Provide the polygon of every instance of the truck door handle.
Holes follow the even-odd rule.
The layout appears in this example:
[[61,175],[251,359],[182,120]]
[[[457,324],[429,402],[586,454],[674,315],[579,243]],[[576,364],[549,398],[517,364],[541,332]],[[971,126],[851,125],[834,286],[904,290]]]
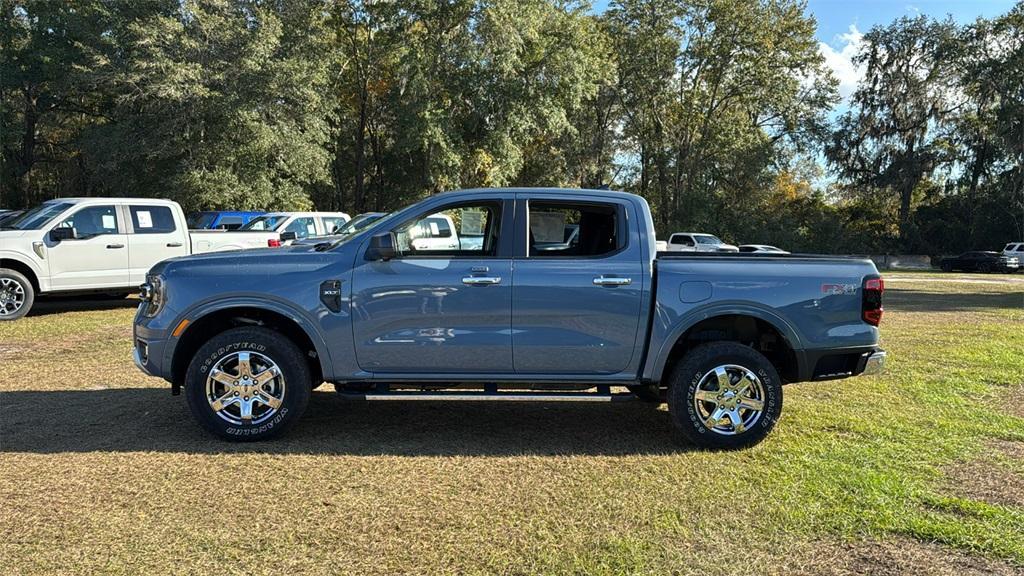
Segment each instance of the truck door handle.
[[124,244],[109,244],[105,246],[108,249],[117,249],[124,248]]
[[632,284],[632,278],[598,276],[593,279],[593,284],[601,286],[622,286]]
[[501,277],[470,276],[462,278],[462,282],[467,285],[479,285],[483,286],[500,284]]
[[166,248],[167,247],[173,248],[180,247],[183,245],[181,242],[171,242],[166,244]]

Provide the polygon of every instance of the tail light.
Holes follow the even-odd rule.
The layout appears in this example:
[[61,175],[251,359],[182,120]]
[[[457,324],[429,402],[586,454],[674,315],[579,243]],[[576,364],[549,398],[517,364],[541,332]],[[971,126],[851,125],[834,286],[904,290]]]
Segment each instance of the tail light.
[[273,239],[268,239],[267,242],[268,247],[280,247],[282,244],[280,240],[279,239],[275,239],[271,238]]
[[884,288],[884,280],[880,277],[875,278],[868,278],[865,282],[863,291],[862,310],[862,319],[867,323],[874,326],[878,326],[882,318],[884,310],[882,303]]

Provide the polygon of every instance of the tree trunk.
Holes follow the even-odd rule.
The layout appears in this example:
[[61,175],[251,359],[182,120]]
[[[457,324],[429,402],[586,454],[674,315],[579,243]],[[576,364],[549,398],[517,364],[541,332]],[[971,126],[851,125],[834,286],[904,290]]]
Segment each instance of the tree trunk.
[[25,99],[24,117],[21,149],[15,171],[18,189],[21,195],[21,205],[30,206],[34,200],[31,196],[31,174],[35,159],[34,154],[35,150],[37,125],[39,119],[36,107],[37,100],[34,90],[26,87],[23,91]]
[[366,166],[365,147],[367,120],[367,104],[368,92],[365,82],[360,91],[359,114],[356,131],[355,152],[355,169],[353,203],[353,211],[357,214],[364,211],[365,194],[364,187],[364,175]]

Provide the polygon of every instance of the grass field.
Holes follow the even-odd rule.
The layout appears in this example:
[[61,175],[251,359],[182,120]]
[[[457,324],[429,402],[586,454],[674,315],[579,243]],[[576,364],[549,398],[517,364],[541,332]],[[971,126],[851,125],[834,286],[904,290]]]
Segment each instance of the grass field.
[[23,321],[0,324],[0,572],[7,574],[113,573],[332,574],[690,574],[1020,574],[1024,563],[1024,276],[893,274],[888,285],[882,344],[891,353],[887,375],[786,387],[784,416],[772,435],[755,449],[734,453],[697,452],[670,444],[668,413],[641,405],[379,403],[345,402],[325,390],[315,393],[304,421],[283,440],[254,445],[232,445],[210,439],[192,423],[182,397],[172,397],[166,384],[139,374],[130,361],[131,303],[47,303]]

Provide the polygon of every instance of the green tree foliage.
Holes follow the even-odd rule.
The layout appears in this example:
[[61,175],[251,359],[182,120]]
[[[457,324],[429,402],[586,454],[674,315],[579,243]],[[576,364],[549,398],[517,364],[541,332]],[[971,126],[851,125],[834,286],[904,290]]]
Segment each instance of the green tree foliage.
[[627,149],[637,157],[637,176],[630,187],[653,201],[661,228],[718,226],[738,231],[771,178],[771,168],[788,150],[809,147],[825,130],[825,113],[836,100],[835,83],[825,69],[814,38],[815,26],[801,2],[782,0],[763,1],[715,0],[687,3],[659,0],[622,0],[613,4],[606,17],[620,62],[618,87],[623,110]]
[[115,104],[109,121],[93,126],[82,138],[83,149],[94,172],[112,194],[168,196],[189,207],[246,208],[300,208],[310,206],[307,189],[328,179],[328,155],[324,146],[329,137],[326,109],[327,65],[315,55],[326,46],[322,34],[302,33],[303,28],[315,32],[323,23],[312,3],[211,0],[185,1],[171,13],[149,15],[126,26],[116,55],[96,53],[90,68],[98,83],[107,87]]
[[922,180],[927,179],[946,158],[948,144],[942,127],[948,116],[958,105],[953,92],[956,86],[954,68],[959,44],[955,40],[955,25],[950,21],[937,22],[923,15],[916,18],[901,18],[887,27],[875,27],[864,36],[865,47],[854,60],[865,67],[865,77],[853,96],[852,109],[840,121],[827,152],[843,178],[864,190],[892,191],[899,200],[899,238],[906,240],[910,232],[912,195]]
[[17,208],[60,195],[119,195],[171,197],[189,208],[390,210],[428,194],[452,188],[505,185],[611,187],[637,192],[650,200],[661,237],[683,228],[705,230],[733,241],[775,243],[795,250],[860,253],[910,249],[936,253],[996,247],[1010,234],[1024,236],[1024,2],[1003,16],[962,25],[921,17],[871,29],[858,58],[866,75],[840,117],[828,118],[838,101],[835,82],[819,55],[815,24],[803,0],[616,0],[598,15],[585,0],[0,0],[0,206]]

